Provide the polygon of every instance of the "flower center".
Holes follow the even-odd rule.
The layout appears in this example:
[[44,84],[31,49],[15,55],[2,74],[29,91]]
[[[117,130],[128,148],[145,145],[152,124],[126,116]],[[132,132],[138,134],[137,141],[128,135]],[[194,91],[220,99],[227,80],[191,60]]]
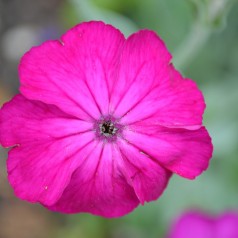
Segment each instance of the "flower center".
[[105,136],[108,137],[116,134],[117,129],[118,130],[115,126],[111,121],[105,121],[99,125],[100,129],[100,133]]
[[118,120],[109,115],[110,116],[104,116],[98,120],[96,122],[95,120],[94,127],[95,135],[97,139],[102,141],[111,143],[116,141],[118,137],[122,137],[122,133],[124,128],[124,126],[120,124]]

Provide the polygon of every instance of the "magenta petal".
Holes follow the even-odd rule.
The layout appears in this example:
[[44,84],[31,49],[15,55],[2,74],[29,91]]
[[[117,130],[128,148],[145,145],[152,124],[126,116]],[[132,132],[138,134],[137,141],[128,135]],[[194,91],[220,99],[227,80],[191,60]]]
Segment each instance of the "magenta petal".
[[157,199],[166,187],[173,172],[190,179],[194,178],[207,168],[212,154],[211,138],[202,124],[202,117],[205,107],[203,96],[194,82],[189,79],[184,79],[171,63],[171,56],[162,40],[153,31],[143,30],[132,35],[126,40],[120,31],[109,25],[94,21],[77,25],[64,34],[60,40],[48,41],[38,47],[34,47],[23,56],[19,67],[21,95],[16,96],[0,110],[0,143],[5,147],[15,147],[10,150],[7,163],[9,180],[17,196],[31,202],[38,202],[52,210],[68,213],[86,212],[107,217],[117,217],[127,214],[140,204]]
[[234,238],[238,237],[238,214],[234,212],[227,212],[220,217],[215,224],[215,229],[214,227],[215,233],[215,237],[220,238]]
[[4,146],[15,146],[9,153],[9,157],[7,161],[8,175],[9,180],[17,196],[31,202],[41,202],[48,205],[55,203],[59,198],[70,180],[72,174],[78,166],[81,150],[91,146],[94,135],[90,124],[73,118],[62,112],[54,106],[34,101],[30,101],[19,95],[3,106],[0,116],[0,130],[1,134],[0,141]]
[[176,173],[184,177],[192,179],[199,175],[202,172],[207,169],[212,153],[213,147],[212,149],[211,139],[208,133],[204,127],[203,127],[198,130],[191,130],[183,129],[167,128],[159,126],[147,125],[142,123],[138,123],[137,125],[130,127],[130,130],[125,131],[124,135],[126,139],[130,143],[135,146],[141,151],[146,154],[151,158],[156,159],[161,165],[175,173]]
[[183,127],[200,126],[202,123],[202,117],[205,107],[204,99],[201,92],[193,81],[188,79],[184,79],[173,67],[170,62],[171,56],[162,40],[152,31],[144,30],[134,34],[127,39],[124,47],[122,53],[119,70],[119,75],[115,85],[111,100],[110,110],[115,117],[122,118],[121,122],[125,124],[131,124],[135,122],[147,119],[151,122],[170,127]]
[[139,202],[132,187],[128,185],[117,165],[118,159],[113,151],[112,144],[103,144],[99,142],[99,143],[91,152],[87,154],[85,160],[72,176],[71,181],[58,202],[52,206],[48,207],[49,209],[59,211],[66,213],[86,212],[107,217],[116,217],[124,215],[138,206]]
[[222,238],[234,238],[238,237],[238,215],[234,212],[229,212],[225,213],[221,216],[217,217],[207,215],[200,212],[193,211],[195,212],[190,212],[186,213],[180,217],[176,223],[172,227],[170,233],[169,238]]
[[[220,238],[220,236],[215,236],[213,227],[214,223],[213,219],[202,214],[197,212],[189,212],[181,217],[174,225],[170,233],[169,238]],[[228,238],[230,237],[225,237]]]
[[45,103],[54,104],[64,111],[81,119],[90,120],[99,118],[101,114],[108,114],[109,99],[114,78],[115,70],[119,58],[119,54],[125,40],[123,35],[113,27],[100,22],[81,23],[68,31],[62,38],[62,42],[58,41],[48,41],[38,47],[34,47],[27,53],[23,57],[19,68],[21,85],[20,90],[23,95],[30,99],[39,100]]
[[78,119],[71,116],[63,112],[56,107],[52,105],[48,105],[37,101],[31,101],[27,99],[21,95],[17,95],[9,102],[4,105],[1,111],[0,116],[0,141],[3,146],[8,147],[21,144],[27,145],[29,143],[35,143],[44,141],[46,142],[51,140],[58,139],[62,138],[66,136],[75,135],[92,130],[92,124]]
[[158,82],[164,75],[161,74],[167,66],[171,60],[171,56],[162,40],[153,32],[148,30],[142,30],[132,35],[126,40],[124,48],[123,48],[120,60],[118,79],[115,83],[113,93],[111,96],[111,111],[115,117],[120,117],[128,111],[136,104],[144,98]]
[[142,204],[146,201],[147,202],[158,199],[158,198],[162,193],[166,187],[169,179],[172,173],[166,169],[160,166],[160,164],[155,161],[151,159],[136,148],[122,140],[118,144],[119,148],[118,149],[118,158],[121,158],[121,169],[124,173],[125,177],[126,177],[129,184],[133,187],[138,198]]

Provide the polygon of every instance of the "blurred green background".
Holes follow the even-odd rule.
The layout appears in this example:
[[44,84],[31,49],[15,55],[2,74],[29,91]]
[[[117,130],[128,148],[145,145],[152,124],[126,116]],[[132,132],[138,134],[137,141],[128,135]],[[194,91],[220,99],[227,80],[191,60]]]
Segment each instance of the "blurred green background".
[[212,214],[217,214],[227,210],[238,210],[238,98],[238,1],[230,0],[112,0],[0,0],[0,105],[10,99],[17,91],[19,85],[17,69],[20,57],[30,48],[48,39],[56,39],[69,28],[82,21],[95,20],[102,20],[119,28],[126,36],[142,28],[148,28],[157,32],[163,39],[174,56],[174,65],[182,71],[184,76],[194,79],[203,91],[206,100],[207,108],[204,118],[204,123],[207,127],[213,139],[214,149],[214,155],[208,170],[195,180],[190,181],[174,175],[163,195],[159,200],[140,207],[127,216],[117,219],[105,219],[87,214],[65,215],[50,212],[38,205],[26,203],[15,198],[6,178],[5,162],[7,157],[7,150],[0,149],[0,238],[7,238],[99,238],[153,238],[164,237],[172,220],[185,210],[192,208],[200,209]]

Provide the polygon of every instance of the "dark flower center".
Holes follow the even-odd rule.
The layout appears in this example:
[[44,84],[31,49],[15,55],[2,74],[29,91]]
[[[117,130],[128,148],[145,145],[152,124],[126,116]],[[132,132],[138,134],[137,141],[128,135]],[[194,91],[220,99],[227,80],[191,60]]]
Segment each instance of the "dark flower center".
[[103,123],[99,125],[100,129],[100,133],[105,136],[111,136],[115,134],[117,130],[117,129],[111,121],[104,121]]
[[94,128],[95,134],[97,139],[104,142],[105,143],[111,143],[116,141],[118,137],[123,137],[122,131],[123,133],[124,126],[120,124],[118,119],[115,118],[110,115],[107,115],[102,117],[97,121],[95,121],[93,130]]

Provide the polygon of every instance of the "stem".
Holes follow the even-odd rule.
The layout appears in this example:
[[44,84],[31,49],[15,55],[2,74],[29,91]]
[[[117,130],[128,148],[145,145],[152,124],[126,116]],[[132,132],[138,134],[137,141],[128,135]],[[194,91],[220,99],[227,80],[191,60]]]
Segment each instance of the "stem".
[[204,26],[200,21],[196,21],[192,26],[191,30],[184,41],[182,43],[175,52],[174,55],[173,62],[176,68],[181,69],[185,69],[185,67],[189,65],[189,64],[195,56],[200,50],[208,39],[210,35],[211,32],[209,28]]
[[187,36],[175,52],[173,62],[176,68],[183,70],[185,69],[205,44],[214,30],[215,29],[213,25],[217,18],[220,17],[222,18],[225,17],[233,2],[236,2],[232,0],[210,0],[210,4],[203,4],[198,1],[193,1],[196,5],[198,12],[198,16],[194,23],[192,24],[191,29]]

